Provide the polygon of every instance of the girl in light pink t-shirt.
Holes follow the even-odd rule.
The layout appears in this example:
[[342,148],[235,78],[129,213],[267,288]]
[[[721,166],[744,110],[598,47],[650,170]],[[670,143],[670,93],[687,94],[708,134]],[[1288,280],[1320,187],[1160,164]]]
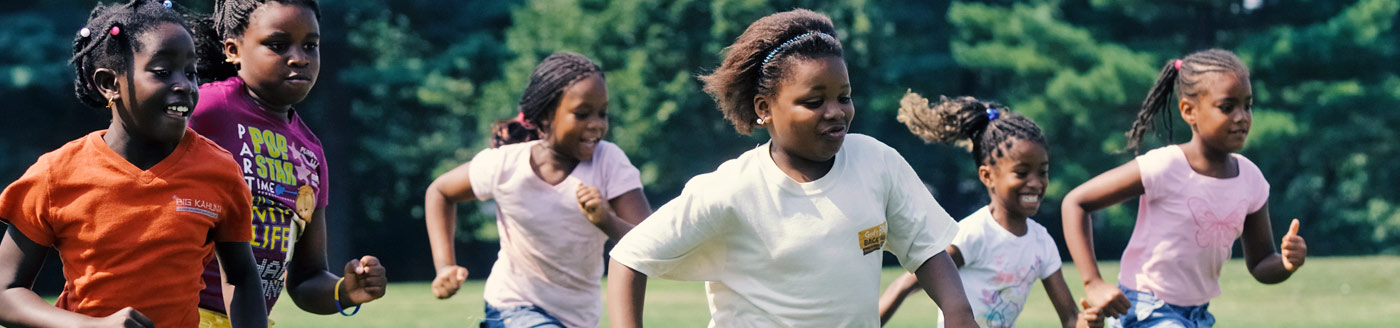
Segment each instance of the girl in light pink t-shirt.
[[639,172],[617,145],[601,140],[608,128],[608,96],[602,71],[590,59],[576,53],[560,52],[543,59],[535,70],[519,104],[520,116],[493,129],[493,148],[480,151],[472,160],[438,177],[425,192],[426,225],[438,274],[431,287],[438,298],[451,298],[467,275],[467,270],[455,264],[454,245],[456,202],[495,200],[501,249],[485,285],[485,315],[481,327],[597,327],[602,313],[603,246],[606,240],[618,240],[652,211],[642,191]]
[[[1165,113],[1169,96],[1175,88],[1181,115],[1193,132],[1190,142],[1155,149],[1118,168],[1105,172],[1071,191],[1062,202],[1062,213],[1067,245],[1084,281],[1089,305],[1118,320],[1108,320],[1111,326],[1138,327],[1211,327],[1216,320],[1207,310],[1210,300],[1220,294],[1219,277],[1223,264],[1230,258],[1232,243],[1241,237],[1247,268],[1257,281],[1268,284],[1285,281],[1303,264],[1307,251],[1305,241],[1297,235],[1299,221],[1295,219],[1282,239],[1282,253],[1276,252],[1267,204],[1269,185],[1256,165],[1236,152],[1243,148],[1252,122],[1252,91],[1247,68],[1236,55],[1226,50],[1210,49],[1167,62],[1131,129],[1128,148],[1135,149],[1156,118]],[[1139,196],[1139,211],[1134,231],[1123,255],[1118,286],[1105,282],[1099,273],[1092,245],[1089,213],[1127,200]]]

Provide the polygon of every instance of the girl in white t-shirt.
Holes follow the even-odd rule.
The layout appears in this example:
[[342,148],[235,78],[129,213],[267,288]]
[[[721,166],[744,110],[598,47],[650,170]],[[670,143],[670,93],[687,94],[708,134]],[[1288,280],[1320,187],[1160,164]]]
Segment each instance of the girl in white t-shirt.
[[[1074,327],[1079,320],[1073,298],[1060,271],[1061,260],[1054,242],[1044,227],[1028,217],[1035,214],[1041,205],[1048,181],[1049,157],[1045,139],[1039,127],[1027,117],[1009,112],[1006,107],[969,97],[949,98],[943,97],[932,107],[925,98],[911,92],[904,96],[897,119],[925,141],[970,146],[979,179],[989,192],[990,204],[960,221],[958,234],[946,251],[957,266],[977,323],[983,327],[1013,327],[1036,280],[1041,281],[1064,327]],[[908,294],[916,289],[917,276],[905,274],[892,283],[881,297],[880,308],[882,322],[887,322]],[[1085,320],[1086,324],[1098,321],[1093,312]]]
[[692,178],[679,195],[630,232],[613,248],[608,297],[612,327],[639,327],[647,277],[705,281],[714,327],[876,327],[879,323],[877,309],[883,249],[894,253],[906,269],[919,275],[931,297],[948,311],[951,326],[972,327],[971,312],[950,257],[943,251],[957,232],[956,224],[936,202],[909,165],[894,150],[870,137],[847,133],[855,113],[842,48],[829,17],[801,9],[769,15],[752,24],[728,50],[722,65],[711,74],[700,78],[738,132],[747,134],[757,127],[769,130],[771,141],[722,164],[716,171]]
[[[1249,71],[1235,53],[1213,48],[1167,62],[1129,132],[1128,149],[1135,149],[1155,118],[1167,113],[1171,92],[1176,89],[1181,116],[1193,131],[1190,142],[1155,149],[1119,167],[1099,175],[1072,190],[1064,199],[1062,212],[1066,243],[1083,279],[1089,304],[1116,320],[1108,320],[1111,326],[1142,327],[1211,327],[1216,319],[1207,311],[1210,300],[1220,294],[1219,278],[1223,264],[1230,258],[1233,242],[1240,238],[1248,271],[1261,283],[1272,284],[1286,280],[1303,265],[1307,251],[1305,240],[1297,235],[1299,222],[1295,219],[1281,241],[1282,254],[1276,251],[1267,202],[1270,187],[1258,167],[1237,152],[1244,147],[1252,120],[1252,91]],[[1138,214],[1132,236],[1123,254],[1117,286],[1104,280],[1099,273],[1093,246],[1089,213],[1139,196]]]
[[495,148],[483,150],[470,161],[438,177],[427,190],[425,208],[428,233],[438,274],[431,287],[436,297],[447,298],[456,293],[468,270],[455,264],[454,243],[456,202],[495,199],[501,248],[485,287],[485,318],[481,327],[597,327],[602,313],[601,288],[604,242],[618,239],[651,212],[641,188],[639,172],[617,146],[602,139],[608,128],[608,96],[602,71],[585,56],[562,51],[545,58],[536,68],[519,104],[520,114],[499,133],[493,132]]

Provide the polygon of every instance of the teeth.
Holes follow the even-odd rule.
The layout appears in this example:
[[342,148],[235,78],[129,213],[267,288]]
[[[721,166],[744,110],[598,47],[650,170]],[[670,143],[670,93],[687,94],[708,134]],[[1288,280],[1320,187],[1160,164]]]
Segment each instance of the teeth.
[[167,107],[168,110],[180,113],[184,113],[189,112],[189,108],[186,106],[171,106]]
[[1039,196],[1029,195],[1025,195],[1020,197],[1020,201],[1029,203],[1033,202],[1037,202],[1039,200]]

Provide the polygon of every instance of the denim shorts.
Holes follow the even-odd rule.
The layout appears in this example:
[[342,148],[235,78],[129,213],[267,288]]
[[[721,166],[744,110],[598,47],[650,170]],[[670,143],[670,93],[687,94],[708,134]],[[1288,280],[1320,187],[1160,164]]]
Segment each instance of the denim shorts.
[[552,328],[556,327],[561,328],[565,327],[562,323],[537,306],[513,306],[497,308],[486,302],[484,309],[485,319],[479,324],[479,328]]
[[1106,322],[1106,327],[1139,328],[1143,327],[1164,328],[1208,328],[1214,326],[1215,318],[1207,310],[1209,303],[1197,306],[1181,306],[1169,304],[1157,298],[1150,292],[1142,292],[1129,289],[1120,285],[1119,287],[1131,303],[1128,313],[1117,318],[1109,318]]

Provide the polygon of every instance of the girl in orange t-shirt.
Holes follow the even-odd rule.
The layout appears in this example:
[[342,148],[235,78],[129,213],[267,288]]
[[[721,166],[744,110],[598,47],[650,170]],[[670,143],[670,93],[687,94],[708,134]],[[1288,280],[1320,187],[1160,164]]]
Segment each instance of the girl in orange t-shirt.
[[[199,323],[197,308],[204,264],[218,255],[235,290],[233,303],[234,323],[240,327],[267,327],[266,317],[251,251],[250,195],[230,154],[185,126],[198,97],[195,81],[195,45],[186,25],[169,1],[135,0],[123,5],[99,5],[75,37],[72,63],[76,69],[75,90],[79,99],[88,106],[109,108],[113,119],[108,129],[93,132],[45,155],[0,194],[0,221],[9,224],[0,248],[0,326],[193,327]],[[56,249],[64,266],[65,288],[52,307],[30,289],[49,248]]]

